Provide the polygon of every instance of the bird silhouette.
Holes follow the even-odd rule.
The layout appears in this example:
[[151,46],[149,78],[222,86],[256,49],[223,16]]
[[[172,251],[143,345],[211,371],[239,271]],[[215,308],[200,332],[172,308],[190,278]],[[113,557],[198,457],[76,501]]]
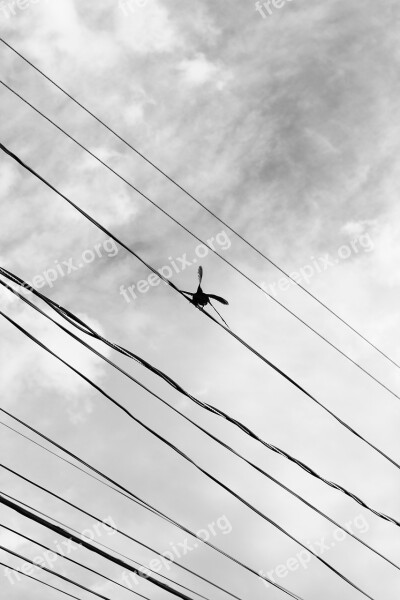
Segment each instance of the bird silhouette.
[[221,297],[213,294],[208,294],[203,291],[201,287],[202,280],[203,276],[203,269],[200,265],[198,269],[198,274],[199,284],[197,289],[195,293],[190,292],[182,291],[182,293],[191,296],[190,302],[196,306],[203,308],[209,304],[215,311],[228,328],[229,327],[225,321],[213,305],[210,300],[211,299],[215,300],[225,305],[229,305],[228,301]]

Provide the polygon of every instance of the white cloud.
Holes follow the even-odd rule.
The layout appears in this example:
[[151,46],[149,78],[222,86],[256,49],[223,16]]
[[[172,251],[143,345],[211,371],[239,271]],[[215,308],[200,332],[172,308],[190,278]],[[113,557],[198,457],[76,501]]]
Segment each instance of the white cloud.
[[[3,529],[0,529],[0,544],[11,550],[16,551],[16,553],[19,550],[28,543],[22,539],[22,538],[13,533]],[[9,527],[14,527],[14,525],[10,523]]]
[[[62,82],[64,74],[71,76],[73,72],[75,80],[78,71],[92,71],[113,63],[118,52],[111,38],[99,32],[89,29],[79,16],[74,2],[70,0],[58,0],[57,3],[49,1],[39,3],[30,11],[28,16],[35,20],[35,37],[28,36],[20,42],[24,52],[35,60],[39,59],[42,67],[49,70]],[[51,48],[51,53],[47,50]]]
[[0,198],[2,198],[9,194],[12,188],[18,179],[18,175],[17,170],[14,166],[8,163],[2,163],[0,166]]
[[231,78],[231,74],[227,72],[223,72],[222,68],[218,65],[209,61],[204,54],[198,54],[195,58],[182,60],[178,65],[178,69],[182,74],[184,80],[188,85],[195,86],[199,86],[214,81],[217,89],[222,90]]
[[372,220],[361,220],[359,221],[349,221],[344,224],[341,229],[342,232],[350,236],[361,235],[367,230],[376,225],[376,221]]
[[[17,330],[13,325],[2,318],[0,326],[2,343],[0,350],[0,362],[7,365],[7,369],[2,369],[0,376],[0,386],[4,391],[3,398],[12,403],[34,390],[36,394],[56,393],[63,396],[68,413],[73,421],[81,420],[93,410],[90,398],[93,389],[77,375],[73,374],[71,370]],[[64,360],[96,382],[100,382],[104,374],[104,362],[60,330],[53,324],[6,290],[1,287],[0,296],[0,306],[5,313]],[[101,333],[101,326],[97,323],[91,323],[86,315],[78,315]],[[100,351],[108,357],[110,351],[105,346]],[[81,337],[93,345],[90,338]],[[64,323],[59,317],[55,319]],[[76,333],[74,329],[67,325],[71,329]]]
[[[151,0],[125,15],[116,0],[48,0],[5,22],[6,38],[176,178],[286,268],[294,269],[327,252],[335,252],[345,240],[370,231],[376,252],[361,252],[311,281],[313,291],[367,335],[397,357],[398,299],[399,230],[397,206],[398,106],[396,58],[399,45],[393,21],[370,0],[294,3],[269,20],[260,19],[253,6],[238,0],[229,6],[211,1],[190,4],[187,0]],[[102,321],[108,337],[144,356],[184,385],[240,418],[264,436],[304,459],[329,477],[336,474],[366,494],[374,505],[397,505],[392,470],[363,447],[241,347],[161,285],[128,306],[118,292],[120,283],[131,284],[148,273],[123,252],[114,261],[97,262],[76,277],[64,278],[52,293],[59,302]],[[207,523],[226,510],[235,523],[229,542],[233,554],[241,554],[245,531],[254,530],[254,547],[265,548],[265,531],[258,521],[201,478],[116,411],[87,420],[96,392],[1,319],[0,363],[3,398],[16,403],[48,432],[123,481],[133,481],[146,498],[160,498],[165,510],[188,523]],[[210,255],[207,265],[207,288],[230,299],[223,316],[235,330],[394,456],[398,454],[398,407],[387,395],[298,323]],[[59,187],[111,228],[121,228],[124,239],[160,266],[167,257],[191,253],[193,242],[169,222],[158,216],[114,177],[8,95],[4,94],[2,134]],[[92,246],[95,229],[18,167],[18,179],[8,173],[0,181],[4,194],[0,206],[1,254],[25,279]],[[260,476],[252,478],[211,446],[152,399],[118,376],[39,317],[1,299],[6,311],[92,378],[123,398],[138,414],[201,461],[254,499],[257,505],[277,513],[281,522],[310,534],[316,531],[315,518],[298,518],[300,510],[286,510],[275,494],[266,494]],[[141,162],[7,50],[1,49],[2,66],[28,97],[93,148],[205,239],[216,231],[209,217],[151,169],[141,167]],[[290,290],[282,300],[346,351],[396,386],[393,369],[298,290]],[[109,497],[85,479],[65,481],[65,469],[59,468],[60,486],[109,512]],[[247,272],[271,273],[270,268],[235,239],[228,258]],[[140,366],[118,356],[142,380],[187,411],[186,402]],[[316,580],[307,574],[305,597],[316,598],[323,588],[330,599],[344,596],[334,584],[326,589],[326,574],[315,565]],[[241,444],[247,441],[192,406],[189,411]],[[136,519],[124,499],[112,496],[112,506],[123,522]],[[315,492],[315,498],[340,511],[341,501],[335,492]],[[150,517],[144,536],[157,540],[161,525]],[[376,575],[371,567],[356,577],[372,590]],[[287,553],[282,537],[268,547],[273,558]],[[55,483],[38,456],[31,463],[51,485]],[[371,486],[358,465],[379,474],[379,486]],[[255,578],[243,584],[254,597],[264,589]],[[193,286],[192,273],[177,274],[178,285]],[[380,542],[390,549],[393,531],[385,526]],[[282,475],[281,458],[262,455]],[[204,573],[212,566],[212,557],[204,552]],[[37,414],[36,389],[45,410]],[[22,448],[10,438],[16,458]],[[229,85],[229,94],[212,93]],[[83,428],[70,424],[86,418]],[[286,464],[287,477],[294,477],[292,468]],[[303,486],[311,494],[308,477]],[[352,569],[363,563],[354,559]]]
[[385,221],[374,234],[374,238],[375,249],[373,253],[373,260],[372,267],[377,282],[388,287],[392,287],[400,285],[400,218],[399,211],[395,210]]
[[119,36],[127,49],[135,53],[141,54],[166,52],[170,52],[174,50],[182,44],[182,42],[166,7],[158,0],[150,0],[143,6],[138,6],[137,0],[120,0],[114,9],[119,12],[117,17]]
[[194,85],[200,85],[211,80],[215,77],[218,70],[216,65],[208,61],[204,55],[199,55],[193,59],[185,59],[178,65],[178,69],[181,70],[186,81]]

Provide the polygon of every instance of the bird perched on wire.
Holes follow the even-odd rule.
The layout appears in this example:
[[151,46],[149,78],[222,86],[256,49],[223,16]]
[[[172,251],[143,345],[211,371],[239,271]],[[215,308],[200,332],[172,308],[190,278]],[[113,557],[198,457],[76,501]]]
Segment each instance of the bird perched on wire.
[[221,297],[213,294],[208,294],[203,291],[201,285],[203,274],[203,269],[200,265],[198,269],[198,274],[199,284],[197,289],[194,293],[183,291],[181,293],[191,296],[190,302],[196,306],[202,308],[209,304],[215,311],[228,328],[229,327],[225,321],[213,305],[210,300],[211,299],[215,300],[225,305],[229,305],[228,301]]

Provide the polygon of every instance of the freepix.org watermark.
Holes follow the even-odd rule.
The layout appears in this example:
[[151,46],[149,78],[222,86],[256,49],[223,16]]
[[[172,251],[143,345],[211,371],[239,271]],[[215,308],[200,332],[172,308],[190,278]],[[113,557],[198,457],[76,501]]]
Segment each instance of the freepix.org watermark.
[[[46,551],[32,559],[35,565],[26,562],[20,567],[20,571],[26,575],[31,576],[42,567],[52,569],[55,563],[61,558],[69,556],[82,546],[66,538],[65,540],[54,540],[55,552],[51,551]],[[81,532],[81,537],[88,538],[93,541],[105,535],[111,536],[117,533],[115,524],[111,516],[110,516],[96,523],[91,527]],[[22,579],[21,573],[4,567],[3,571],[5,576],[12,585],[19,583]]]
[[363,234],[351,241],[349,245],[343,245],[338,249],[336,257],[327,254],[317,257],[310,257],[310,263],[303,266],[296,271],[289,273],[292,280],[287,277],[282,277],[276,282],[268,284],[260,281],[260,285],[267,293],[276,297],[279,291],[282,292],[286,291],[297,283],[302,284],[308,284],[313,277],[336,266],[341,262],[362,251],[367,253],[372,251],[375,246],[369,234]]
[[[268,571],[260,570],[259,574],[263,584],[268,588],[271,584],[264,578],[266,577],[274,583],[277,583],[277,579],[281,579],[286,577],[292,572],[302,569],[307,570],[313,556],[309,551],[303,549],[294,556],[290,557],[287,561],[276,566],[275,568]],[[347,538],[348,533],[342,529],[336,527],[330,539],[322,537],[312,543],[308,542],[306,545],[316,554],[320,556],[324,555]],[[364,516],[360,514],[352,520],[345,523],[344,527],[352,534],[358,533],[363,534],[369,530],[369,525]]]
[[109,258],[117,256],[119,250],[117,245],[114,240],[109,238],[100,243],[96,244],[93,248],[84,250],[80,258],[76,260],[72,257],[62,261],[54,260],[54,266],[33,277],[31,282],[27,282],[27,285],[23,287],[26,293],[30,293],[34,289],[40,289],[46,286],[53,288],[56,281],[71,274],[85,267],[100,258],[107,257]]
[[141,8],[144,7],[147,3],[148,0],[119,0],[119,6],[126,17],[130,13],[134,13],[137,7]]
[[[191,541],[186,537],[182,542],[170,542],[168,549],[161,553],[162,557],[158,559],[152,559],[148,564],[148,569],[139,566],[138,570],[142,573],[143,577],[138,577],[134,574],[126,571],[122,574],[121,579],[122,583],[126,585],[129,589],[133,589],[133,584],[138,585],[143,578],[148,578],[152,572],[160,573],[164,568],[169,571],[175,560],[179,559],[196,550],[200,545],[200,541]],[[205,541],[209,541],[212,536],[216,537],[220,533],[227,535],[231,533],[233,528],[230,522],[226,516],[222,515],[217,520],[210,523],[204,528],[197,531],[196,536]]]
[[[225,231],[221,231],[215,236],[208,239],[207,242],[208,246],[204,244],[200,244],[194,249],[195,257],[189,260],[186,253],[179,257],[168,257],[169,264],[157,269],[158,273],[167,279],[171,279],[174,274],[180,273],[186,269],[198,263],[198,259],[202,259],[206,257],[211,250],[228,250],[231,246],[231,241]],[[138,295],[147,293],[153,287],[157,287],[163,280],[153,273],[146,278],[138,281],[138,282],[127,287],[123,283],[120,287],[120,293],[127,303],[137,299]]]
[[0,21],[3,19],[9,19],[17,15],[19,11],[24,11],[36,4],[48,2],[50,0],[0,0]]
[[267,19],[267,16],[272,16],[276,10],[284,7],[288,3],[290,3],[294,0],[267,0],[263,2],[258,1],[255,3],[255,7],[256,11],[260,14],[263,19]]

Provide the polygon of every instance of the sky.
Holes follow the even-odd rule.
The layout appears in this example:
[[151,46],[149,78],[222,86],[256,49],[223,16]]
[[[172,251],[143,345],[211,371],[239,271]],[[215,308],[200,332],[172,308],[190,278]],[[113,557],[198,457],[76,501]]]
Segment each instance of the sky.
[[[394,0],[379,5],[371,0],[294,0],[257,10],[254,1],[114,0],[29,0],[17,3],[0,1],[0,37],[15,48],[244,237],[399,364],[400,216],[399,108],[400,8]],[[230,301],[217,309],[234,331],[381,450],[399,462],[400,403],[396,398],[282,308],[282,304],[400,396],[400,377],[396,367],[301,290],[282,281],[282,274],[0,42],[1,142],[155,268],[171,274],[175,286],[194,292],[200,263],[204,270],[203,288]],[[108,339],[129,349],[168,374],[195,396],[242,421],[265,440],[289,452],[327,478],[347,488],[378,510],[400,519],[400,475],[393,466],[164,284],[152,285],[147,268],[4,153],[0,157],[0,264],[91,324]],[[268,524],[128,418],[88,384],[0,318],[0,406],[30,424],[192,530],[208,529],[212,543],[307,600],[356,600],[362,596],[315,558],[300,565],[301,547]],[[323,558],[376,600],[399,598],[400,573],[353,539],[339,540],[334,526],[203,435],[144,390],[76,342],[4,288],[0,289],[0,309],[184,452],[301,541],[316,548],[325,539]],[[137,364],[96,343],[97,349],[178,409],[230,445],[341,524],[346,524],[364,541],[400,566],[398,531],[345,496],[314,479],[221,420],[205,412]],[[7,416],[0,416],[1,463],[100,518],[110,517],[120,529],[163,552],[183,542],[186,535],[6,428],[4,423],[40,441]],[[181,558],[183,564],[246,600],[288,597],[202,544]],[[94,528],[92,520],[1,468],[0,489],[80,531]],[[133,595],[60,559],[53,569],[115,600]],[[46,599],[58,594],[28,579],[11,584],[0,567],[0,600]],[[57,541],[53,533],[1,507],[0,522],[53,547]],[[98,541],[146,565],[155,555],[125,538],[104,529]],[[12,88],[154,202],[155,207],[2,85]],[[175,567],[161,573],[217,600],[228,596]],[[78,548],[72,557],[121,582],[122,570]],[[32,559],[43,551],[0,528],[0,543]],[[94,597],[45,573],[34,575],[84,599]],[[199,247],[199,241],[157,209],[158,205],[203,241],[211,240],[220,257]],[[136,590],[158,600],[168,596],[145,581]],[[267,290],[271,298],[230,267],[221,256]],[[23,562],[0,551],[0,561],[19,568]]]

